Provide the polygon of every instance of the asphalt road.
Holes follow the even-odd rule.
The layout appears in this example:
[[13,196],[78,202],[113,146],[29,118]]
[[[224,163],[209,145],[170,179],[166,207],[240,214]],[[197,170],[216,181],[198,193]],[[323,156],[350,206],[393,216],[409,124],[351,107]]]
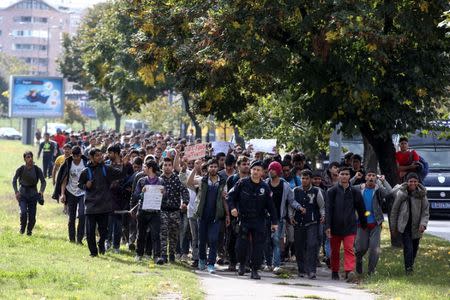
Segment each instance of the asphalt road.
[[427,229],[425,232],[427,233],[447,240],[450,241],[450,219],[440,218],[434,217],[429,221]]

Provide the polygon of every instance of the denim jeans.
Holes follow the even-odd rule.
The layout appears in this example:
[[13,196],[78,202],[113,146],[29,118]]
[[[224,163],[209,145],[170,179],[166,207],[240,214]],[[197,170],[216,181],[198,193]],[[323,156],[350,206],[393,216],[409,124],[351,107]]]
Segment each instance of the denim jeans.
[[219,235],[222,222],[220,221],[213,221],[215,220],[210,221],[199,219],[199,259],[206,260],[206,251],[207,243],[209,247],[208,260],[207,265],[214,265],[216,261]]
[[281,250],[280,243],[283,236],[284,227],[284,223],[282,219],[279,223],[277,231],[276,231],[271,234],[273,250],[273,266],[278,268],[281,264]]
[[23,194],[20,195],[19,205],[20,209],[20,230],[23,234],[26,228],[28,233],[32,233],[32,231],[36,222],[36,208],[39,195],[37,193],[33,196],[30,196]]
[[178,243],[177,252],[181,254],[188,254],[189,252],[188,229],[189,231],[189,221],[186,213],[180,213],[181,219],[180,223],[180,227]]
[[414,262],[418,251],[420,239],[413,239],[412,236],[411,230],[409,230],[405,229],[405,231],[402,235],[403,250],[405,270],[408,271],[413,269]]
[[122,235],[122,215],[120,214],[116,214],[112,213],[109,215],[108,222],[108,239],[111,243],[112,244],[114,249],[119,249]]
[[[84,203],[84,195],[77,197],[71,194],[70,192],[66,191],[65,195],[66,195],[67,204],[68,212],[68,229],[69,239],[71,242],[75,242],[75,236],[78,243],[82,242],[85,232],[85,226]],[[78,226],[75,232],[75,224],[78,215]]]

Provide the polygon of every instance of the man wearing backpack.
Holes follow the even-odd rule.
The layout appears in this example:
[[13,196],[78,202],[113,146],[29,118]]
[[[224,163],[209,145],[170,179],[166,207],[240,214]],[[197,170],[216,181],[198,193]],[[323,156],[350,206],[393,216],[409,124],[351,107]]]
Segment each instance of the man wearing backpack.
[[399,175],[402,181],[408,173],[413,172],[417,172],[420,166],[419,162],[420,158],[416,151],[409,149],[409,142],[407,137],[401,137],[399,140],[400,151],[396,151],[396,160],[399,172]]
[[[36,207],[38,202],[42,205],[44,204],[43,195],[46,185],[45,177],[41,169],[33,163],[33,155],[31,151],[26,151],[23,156],[25,164],[18,168],[15,173],[12,183],[15,193],[16,200],[18,201],[20,209],[20,234],[24,234],[26,228],[27,230],[27,235],[31,237],[36,220]],[[38,193],[37,186],[38,181],[42,182]],[[20,188],[17,187],[17,180],[19,180]]]
[[[108,217],[112,210],[112,206],[110,188],[112,181],[126,177],[126,168],[116,168],[103,164],[103,156],[100,149],[94,148],[89,151],[90,159],[87,167],[82,171],[78,183],[78,187],[85,191],[85,210],[87,229],[86,233],[88,246],[92,257],[96,257],[98,253],[105,254],[105,242],[107,235]],[[100,237],[97,248],[95,235],[97,226]],[[128,164],[128,156],[125,156],[121,163],[124,165]]]

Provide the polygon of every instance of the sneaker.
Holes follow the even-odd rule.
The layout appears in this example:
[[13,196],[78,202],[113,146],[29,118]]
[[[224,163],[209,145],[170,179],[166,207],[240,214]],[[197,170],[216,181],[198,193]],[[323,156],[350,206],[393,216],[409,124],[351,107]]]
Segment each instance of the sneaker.
[[362,261],[358,262],[356,262],[356,265],[355,270],[357,274],[361,275],[363,272],[363,268]]
[[93,258],[98,256],[98,254],[90,254],[90,258],[91,256]]
[[331,262],[330,258],[326,258],[326,262],[327,268],[329,268],[330,270],[331,266]]
[[144,261],[145,260],[150,260],[151,258],[151,256],[146,254],[143,256]]
[[175,255],[174,254],[170,254],[169,257],[169,262],[173,263],[174,261],[175,263]]
[[138,262],[142,261],[142,256],[136,255],[135,257],[135,261]]
[[198,268],[199,264],[199,261],[198,260],[194,260],[191,265],[192,268]]
[[120,252],[119,248],[114,248],[113,251],[114,254],[119,254]]
[[273,269],[273,267],[269,265],[266,265],[263,269],[264,272],[271,272]]
[[155,264],[159,265],[163,265],[164,264],[164,260],[162,258],[158,257],[159,258],[155,259]]
[[180,261],[185,262],[187,262],[189,259],[187,254],[183,254],[180,258]]
[[332,280],[340,280],[339,273],[337,272],[332,272]]
[[259,275],[257,270],[252,270],[251,275],[251,279],[259,280],[261,279],[260,275]]
[[200,259],[199,261],[198,268],[200,271],[204,271],[206,268],[206,262],[207,261],[203,260]]
[[227,269],[227,271],[231,272],[235,272],[237,271],[236,266],[237,265],[233,264],[230,263]]
[[27,236],[31,236],[32,234],[31,230],[30,232],[29,230],[27,233]]
[[223,258],[219,258],[217,261],[217,264],[221,266],[224,265],[224,259]]
[[348,272],[346,272],[346,282],[349,283],[355,283],[356,277],[354,272],[352,271]]
[[304,278],[306,275],[306,273],[302,272],[298,272],[298,277]]
[[136,248],[135,244],[131,243],[128,245],[128,249],[131,251],[135,251],[136,249]]
[[316,279],[316,273],[310,273],[308,277],[309,279],[314,280]]
[[23,235],[25,233],[25,229],[20,229],[19,233]]
[[208,268],[208,273],[211,274],[215,274],[216,272],[215,273],[215,269],[214,265],[208,265],[207,270]]
[[163,263],[165,264],[169,263],[168,262],[167,256],[162,256]]
[[412,276],[414,273],[414,271],[412,267],[411,268],[407,268],[405,271],[405,272],[407,276]]
[[111,247],[111,242],[108,240],[106,240],[105,243],[105,250],[109,250]]
[[276,275],[280,275],[282,273],[282,269],[280,267],[277,267],[273,268],[273,273]]

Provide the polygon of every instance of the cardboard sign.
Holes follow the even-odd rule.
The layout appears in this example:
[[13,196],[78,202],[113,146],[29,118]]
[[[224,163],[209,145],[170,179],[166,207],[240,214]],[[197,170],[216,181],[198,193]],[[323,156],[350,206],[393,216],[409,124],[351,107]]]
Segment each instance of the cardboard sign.
[[277,139],[251,139],[248,143],[248,145],[252,145],[253,148],[253,152],[261,152],[273,154],[275,152],[274,149],[275,147],[276,149]]
[[162,192],[163,186],[159,185],[146,185],[145,188],[144,197],[142,207],[143,210],[159,210],[161,209],[162,199],[163,193]]
[[213,154],[214,155],[216,155],[221,152],[227,154],[230,148],[233,149],[234,149],[234,144],[230,142],[223,141],[219,141],[217,142],[212,142]]
[[206,153],[206,144],[194,144],[196,145],[191,145],[186,147],[185,149],[185,153],[184,157],[186,157],[189,161],[191,160],[195,160],[200,159],[205,157]]

